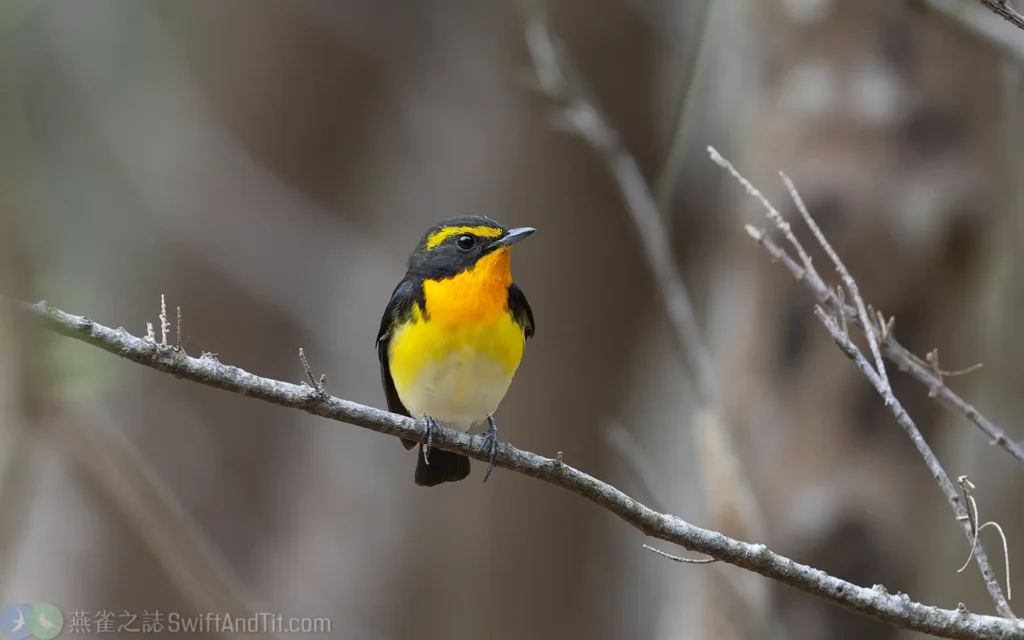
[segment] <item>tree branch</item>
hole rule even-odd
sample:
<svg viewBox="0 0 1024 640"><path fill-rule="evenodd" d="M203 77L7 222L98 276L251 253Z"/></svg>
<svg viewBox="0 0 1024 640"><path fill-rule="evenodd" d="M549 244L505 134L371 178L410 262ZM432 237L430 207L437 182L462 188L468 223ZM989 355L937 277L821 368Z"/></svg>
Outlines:
<svg viewBox="0 0 1024 640"><path fill-rule="evenodd" d="M976 0L987 8L1020 29L1024 29L1024 15L1015 10L1008 0Z"/></svg>
<svg viewBox="0 0 1024 640"><path fill-rule="evenodd" d="M967 2L967 0L913 0L913 4L920 9L930 11L966 33L1000 52L1019 64L1024 61L1024 40L1018 30L1006 22L1001 21L980 2Z"/></svg>
<svg viewBox="0 0 1024 640"><path fill-rule="evenodd" d="M632 222L670 324L682 363L695 386L700 404L695 412L695 427L692 431L707 503L711 510L711 526L735 537L750 540L764 539L764 519L734 442L734 433L724 416L722 388L673 249L669 232L670 212L666 209L673 185L672 167L685 156L684 133L686 114L693 92L687 85L677 130L661 182L666 203L659 205L636 160L569 53L548 22L544 1L524 2L524 34L541 94L559 107L555 125L585 142L608 170ZM786 635L770 604L768 590L752 576L722 570L718 576L737 600L731 604L709 591L702 596L726 617L746 617L745 623L780 638ZM702 9L705 21L711 13L710 2ZM635 467L635 461L625 457L626 466ZM619 447L618 453L628 456L629 452ZM707 47L698 44L698 55Z"/></svg>
<svg viewBox="0 0 1024 640"><path fill-rule="evenodd" d="M741 542L689 523L676 516L656 512L609 485L564 463L521 450L503 441L498 448L495 466L536 478L586 498L647 535L758 573L853 611L899 627L950 638L975 639L987 638L1024 639L1024 622L970 613L962 605L953 611L916 603L905 594L891 595L880 585L867 589L839 579L770 551L765 545ZM41 323L46 328L147 367L183 379L386 434L423 443L426 439L425 425L409 418L332 396L305 384L301 385L265 378L220 362L213 354L191 357L175 345L164 345L131 335L123 329L112 329L84 317L71 315L41 302L33 305L0 297L0 303ZM433 438L433 446L484 461L489 457L484 438L441 427Z"/></svg>
<svg viewBox="0 0 1024 640"><path fill-rule="evenodd" d="M963 417L977 426L990 440L990 444L999 446L1016 460L1024 464L1024 446L1008 437L1003 430L988 419L981 412L950 389L939 374L923 360L901 345L889 332L881 344L883 354L901 370L910 374L929 389L929 394L948 410ZM747 231L767 251L774 261L779 262L791 272L795 279L805 284L818 302L836 309L842 309L842 315L860 329L864 329L856 310L838 298L815 271L809 271L799 264L761 230L748 225Z"/></svg>
<svg viewBox="0 0 1024 640"><path fill-rule="evenodd" d="M916 426L893 393L881 365L876 369L869 363L860 350L849 338L846 321L852 320L862 328L872 346L872 351L878 351L879 333L885 339L891 335L890 326L884 322L879 312L877 324L864 310L863 301L859 301L856 309L852 309L825 284L802 245L793 233L789 224L769 201L724 158L712 146L707 149L711 159L737 179L750 195L763 204L769 219L793 247L803 264L797 265L793 259L788 260L799 270L798 280L816 282L831 295L826 299L836 315L834 319L823 311L821 307L816 307L815 313L824 324L843 353L853 360L875 388L916 447L963 527L969 542L974 543L972 528L967 521L967 511L952 482ZM781 174L787 188L806 224L810 227L818 242L837 264L837 268L848 288L856 292L848 272L838 264L838 257L808 212L792 183L785 174ZM984 549L979 544L975 557L987 588L1000 614L1010 618L1014 616L993 572ZM766 232L748 225L747 231L754 239L764 243ZM788 257L783 249L777 248L778 254ZM836 305L831 305L831 300L836 300Z"/></svg>
<svg viewBox="0 0 1024 640"><path fill-rule="evenodd" d="M525 37L543 95L562 104L556 125L581 137L606 164L620 191L641 241L641 246L652 272L689 373L693 378L704 403L713 404L716 398L717 388L711 356L702 335L685 283L676 267L675 258L663 220L637 162L624 146L618 133L612 126L577 71L562 50L563 45L551 32L541 12L535 9L526 16Z"/></svg>

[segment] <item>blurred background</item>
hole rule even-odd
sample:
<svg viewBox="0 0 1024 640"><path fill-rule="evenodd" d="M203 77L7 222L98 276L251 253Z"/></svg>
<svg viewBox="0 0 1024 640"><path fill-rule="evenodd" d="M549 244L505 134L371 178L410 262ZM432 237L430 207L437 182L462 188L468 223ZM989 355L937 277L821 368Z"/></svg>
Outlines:
<svg viewBox="0 0 1024 640"><path fill-rule="evenodd" d="M551 127L557 105L538 93L519 4L454 0L0 0L0 293L55 306L140 335L159 318L161 295L183 314L182 346L267 377L300 382L299 346L336 396L385 407L373 344L384 307L413 247L428 225L469 211L540 230L515 250L514 274L535 310L537 333L497 417L504 441L576 466L690 522L755 542L866 587L878 583L929 604L995 612L975 565L956 573L970 550L940 491L899 426L815 319L809 292L745 236L743 222L767 226L762 211L706 154L708 144L720 150L788 215L792 213L777 171L789 174L872 304L896 318L896 338L919 355L938 347L944 369L986 366L949 384L1016 439L1022 439L1021 259L1024 35L968 0L559 0L548 4L550 24L650 184L709 347L722 401L708 414L675 340L633 223L607 166L580 138ZM56 602L82 637L129 635L143 626L143 613L263 612L331 618L330 636L344 639L883 638L911 637L733 567L678 565L642 549L643 534L569 492L499 469L484 486L479 463L468 481L427 490L413 485L414 454L379 434L173 379L77 343L40 333L8 313L0 319L0 602ZM890 367L894 387L952 477L970 475L983 519L1000 521L1009 539L1014 580L1024 584L1024 468L967 422L943 411L920 384ZM1001 543L988 529L982 538L1005 588ZM97 614L114 613L114 629L100 629Z"/></svg>

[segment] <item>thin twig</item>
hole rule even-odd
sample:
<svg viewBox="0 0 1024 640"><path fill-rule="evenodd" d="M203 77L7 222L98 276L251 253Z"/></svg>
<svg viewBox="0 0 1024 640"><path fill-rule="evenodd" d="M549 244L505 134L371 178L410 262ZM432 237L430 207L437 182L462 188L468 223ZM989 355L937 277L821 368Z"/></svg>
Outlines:
<svg viewBox="0 0 1024 640"><path fill-rule="evenodd" d="M652 477L650 466L645 457L639 445L628 430L619 423L612 423L604 432L604 438L607 444L619 457L638 480L652 507L659 511L668 511L668 503L659 497L659 493L656 489L657 484Z"/></svg>
<svg viewBox="0 0 1024 640"><path fill-rule="evenodd" d="M536 11L527 16L525 37L541 89L547 97L562 104L560 119L564 128L584 139L607 165L619 189L641 240L641 245L663 299L665 308L689 371L703 400L711 405L714 401L717 387L711 358L702 334L685 284L676 266L676 259L662 218L642 172L632 155L624 148L620 137L563 51L563 46L551 32L543 16Z"/></svg>
<svg viewBox="0 0 1024 640"><path fill-rule="evenodd" d="M618 424L612 424L605 433L606 441L639 480L651 501L652 508L666 513L665 503L659 501L653 488L656 484L650 476L650 464L640 446L626 429ZM724 595L731 603L740 603L754 610L758 609L761 603L752 601L751 595L743 589L744 584L734 579L733 574L723 572L717 575L724 593L714 592L713 597L721 599ZM756 616L749 616L745 623L758 626L761 630L761 636L767 639L788 637L781 630L778 621L769 616L762 619ZM647 545L642 545L647 549L670 560L686 564L711 564L715 559L687 559L661 551ZM706 429L709 415L705 413L697 422L697 430ZM720 488L716 486L716 493L731 491L735 496L744 494L733 487ZM728 520L720 516L714 520L718 525ZM712 440L720 430L715 430L705 440ZM765 590L762 583L758 583L755 593ZM722 510L724 506L712 503L713 510ZM736 606L725 606L726 611L732 612L736 611ZM730 505L735 501L735 497L727 501ZM733 484L727 479L722 484ZM715 584L708 586L713 589Z"/></svg>
<svg viewBox="0 0 1024 640"><path fill-rule="evenodd" d="M975 546L975 557L986 586L998 612L1006 618L1016 619L999 585L984 549L976 539L970 523L964 520L969 518L968 511L943 467L898 399L889 391L880 377L858 347L848 337L843 335L841 329L830 315L819 306L815 306L815 314L828 330L842 351L851 359L884 399L898 422L905 431L919 452L953 510L956 518L962 525L969 542Z"/></svg>
<svg viewBox="0 0 1024 640"><path fill-rule="evenodd" d="M1024 30L1024 15L1016 11L1008 0L976 0L981 4L1018 28Z"/></svg>
<svg viewBox="0 0 1024 640"><path fill-rule="evenodd" d="M49 429L56 436L53 443L66 457L80 474L85 488L92 491L120 525L137 539L181 595L192 606L200 610L226 611L233 616L247 618L263 608L253 600L228 566L176 500L172 492L149 469L138 453L127 440L110 435L95 422L109 418L101 406L94 404L71 406L71 412L51 421ZM158 345L160 351L175 353L172 345ZM241 631L225 637L240 639L247 635Z"/></svg>
<svg viewBox="0 0 1024 640"><path fill-rule="evenodd" d="M644 543L643 548L656 554L668 559L679 563L692 564L708 564L718 562L718 559L714 558L695 559L687 558L667 553Z"/></svg>
<svg viewBox="0 0 1024 640"><path fill-rule="evenodd" d="M649 536L766 576L854 612L900 627L943 637L979 640L983 638L1024 639L1024 622L928 606L877 588L863 588L770 551L765 545L745 543L694 525L678 517L654 511L619 490L567 464L516 448L507 442L500 443L494 465L561 487L598 505ZM424 443L428 437L425 426L413 419L331 396L323 396L310 387L257 376L208 356L192 357L182 352L97 323L84 317L67 314L44 303L30 304L0 297L1 304L38 321L43 327L150 368L183 379L397 437ZM489 459L483 435L472 435L441 426L443 437L435 440L436 447L482 461Z"/></svg>
<svg viewBox="0 0 1024 640"><path fill-rule="evenodd" d="M1019 31L1005 21L1001 20L980 3L973 0L913 0L913 4L918 5L944 19L952 25L959 28L970 36L993 48L1000 54L1018 63L1024 62L1024 42Z"/></svg>
<svg viewBox="0 0 1024 640"><path fill-rule="evenodd" d="M790 224L756 187L751 183L726 159L713 147L708 146L709 158L730 173L744 188L748 194L758 200L764 208L769 219L795 249L803 267L797 267L794 273L800 281L808 273L816 275L811 258L793 232ZM758 241L765 239L765 232L750 225L746 225L747 232ZM773 254L773 258L780 259L784 256L789 257L781 250L779 255ZM821 286L828 290L822 281ZM829 291L829 296L833 295Z"/></svg>
<svg viewBox="0 0 1024 640"><path fill-rule="evenodd" d="M316 378L310 366L303 349L300 346L299 351L299 355L300 361L303 366L304 372L311 387L322 395L326 395L326 374L321 374L319 379Z"/></svg>
<svg viewBox="0 0 1024 640"><path fill-rule="evenodd" d="M738 507L731 524L739 524L744 531L729 531L742 537L756 538L761 535L763 518L759 512L736 452L731 432L721 415L721 386L717 380L709 349L700 329L689 294L679 270L664 219L639 166L556 35L552 31L542 10L535 5L527 12L525 33L539 85L547 98L562 104L562 127L587 142L599 159L603 160L620 193L640 240L688 374L694 381L701 405L698 416L711 416L704 434L713 431L712 438L718 457L713 460L701 458L701 470L706 474L721 471L711 467L725 460L729 482L721 487L720 495L729 492L730 505ZM700 447L702 432L694 430Z"/></svg>
<svg viewBox="0 0 1024 640"><path fill-rule="evenodd" d="M159 318L161 330L161 345L167 345L167 337L169 329L169 321L167 316L166 297L161 293L161 308Z"/></svg>
<svg viewBox="0 0 1024 640"><path fill-rule="evenodd" d="M890 389L879 345L877 331L869 315L858 286L835 251L811 216L797 190L787 175L779 172L799 212L821 246L832 261L843 282L856 304L856 316L868 339L878 372L887 389ZM792 231L791 226L765 196L713 147L708 147L709 155L713 162L725 169L754 197L764 206L767 216L783 234L786 239L794 248L803 264L803 268L799 273L798 280L811 276L828 292L828 298L833 299L834 295L818 275L810 256ZM751 227L747 226L747 231L759 241L764 240L764 233L756 234L751 232Z"/></svg>
<svg viewBox="0 0 1024 640"><path fill-rule="evenodd" d="M967 504L967 517L973 537L971 544L970 555L961 568L956 572L960 573L969 565L970 561L973 557L976 546L977 536L977 505L970 491L974 486L965 475L961 475L958 480L964 500Z"/></svg>
<svg viewBox="0 0 1024 640"><path fill-rule="evenodd" d="M939 356L938 349L933 349L926 354L925 360L932 368L933 372L941 379L944 377L955 377L965 375L983 367L983 363L977 363L965 368L951 371L942 369L939 364Z"/></svg>
<svg viewBox="0 0 1024 640"><path fill-rule="evenodd" d="M840 319L840 325L844 335L849 336L848 319L846 314L841 312L836 312ZM837 288L836 293L838 300L845 307L845 296L843 288Z"/></svg>
<svg viewBox="0 0 1024 640"><path fill-rule="evenodd" d="M988 526L993 526L999 533L1003 544L1007 586L1007 600L1013 599L1010 580L1010 564L1007 539L1000 525L994 521L990 521L978 526L980 516L976 501L971 492L976 487L964 474L958 478L958 483L967 506L967 521L969 522L972 535L970 553L964 564L957 572L959 573L965 570L976 552L978 536L981 530Z"/></svg>
<svg viewBox="0 0 1024 640"><path fill-rule="evenodd" d="M664 164L654 184L653 190L658 208L667 227L672 220L669 214L676 186L682 173L683 163L686 156L689 128L693 121L694 106L698 93L695 86L699 71L702 69L711 49L711 18L714 8L714 0L700 0L699 5L691 10L695 13L694 26L688 30L694 35L693 44L683 53L682 68L679 78L682 95L679 101L679 110L671 142Z"/></svg>
<svg viewBox="0 0 1024 640"><path fill-rule="evenodd" d="M543 11L535 6L527 12L525 33L540 88L545 95L562 106L560 121L562 128L587 142L599 159L603 160L620 192L628 213L636 229L675 336L681 358L696 386L701 406L696 414L702 418L711 415L714 419L705 420L705 429L693 431L700 447L702 437L711 439L717 455L713 458L701 457L701 469L705 475L714 474L728 481L716 485L719 498L726 495L730 509L720 509L732 515L730 534L751 538L759 538L762 520L725 422L719 418L721 394L708 347L700 329L689 294L679 270L664 217L637 163L558 38L551 30Z"/></svg>
<svg viewBox="0 0 1024 640"><path fill-rule="evenodd" d="M996 521L989 521L979 527L979 532L986 527L990 526L995 527L1001 537L1004 553L1005 566L1007 585L1007 600L1011 599L1010 568L1010 564L1007 538L1001 526Z"/></svg>
<svg viewBox="0 0 1024 640"><path fill-rule="evenodd" d="M950 389L939 376L934 373L928 364L904 347L890 333L882 345L883 354L901 370L910 374L929 389L929 394L949 411L963 417L974 424L989 438L990 444L999 446L1019 462L1024 464L1024 445L1008 437L1004 431L984 416L981 412ZM746 232L762 246L771 257L773 262L779 262L791 272L795 279L805 284L819 303L826 304L841 311L841 315L863 329L858 318L856 311L830 290L815 272L809 272L792 258L763 231L751 225L746 225Z"/></svg>
<svg viewBox="0 0 1024 640"><path fill-rule="evenodd" d="M891 395L891 386L888 379L879 345L878 331L869 314L856 282L840 258L810 214L791 179L784 173L780 171L780 175L789 193L802 217L822 248L832 261L847 290L853 298L873 357L876 370L883 384L886 403ZM880 326L885 327L885 323L881 321Z"/></svg>
<svg viewBox="0 0 1024 640"><path fill-rule="evenodd" d="M884 372L884 367L872 366L839 323L820 306L815 306L815 314L824 324L841 350L853 361L869 380L910 438L953 509L955 517L960 521L966 514L965 508L952 482L916 426L893 393ZM1010 618L1014 616L990 566L984 549L979 545L976 555L976 560L990 595L1000 615ZM783 178L797 206L822 246L832 257L852 296L857 291L857 286L811 218L791 182L783 174ZM840 314L848 313L849 307L841 304L811 264L807 260L800 279L820 283L828 302L836 301L832 311ZM877 329L861 299L854 317L873 343L873 352L877 347ZM713 161L729 170L736 176L740 173L710 146L708 150ZM783 226L776 222L799 253L803 251L787 225ZM748 226L746 231L763 244L766 239L764 232ZM743 185L763 202L768 202L753 185L743 179ZM767 207L769 219L782 220L770 203ZM969 541L972 537L970 524L961 522ZM888 326L883 320L881 326Z"/></svg>
<svg viewBox="0 0 1024 640"><path fill-rule="evenodd" d="M665 206L659 206L647 181L619 133L574 63L566 48L549 26L541 2L535 2L526 10L525 37L534 64L538 87L547 98L561 106L557 127L579 137L590 146L596 157L604 163L620 193L623 202L636 230L675 337L681 359L695 385L699 401L693 433L697 449L701 452L699 469L715 526L738 538L757 539L763 536L763 519L738 454L733 435L722 415L722 387L717 379L708 346L703 336L671 243ZM721 576L747 607L749 622L761 628L776 629L781 626L768 602L766 590L743 574L722 572ZM682 158L683 132L680 128L666 170L672 171L671 164ZM670 195L671 181L662 183L665 197ZM710 1L704 12L710 16ZM727 606L718 601L715 606Z"/></svg>

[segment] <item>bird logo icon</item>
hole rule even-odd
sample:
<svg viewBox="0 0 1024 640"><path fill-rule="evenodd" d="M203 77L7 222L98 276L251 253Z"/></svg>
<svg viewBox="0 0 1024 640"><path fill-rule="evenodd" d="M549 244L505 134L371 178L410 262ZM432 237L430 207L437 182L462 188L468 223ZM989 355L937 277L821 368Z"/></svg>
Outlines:
<svg viewBox="0 0 1024 640"><path fill-rule="evenodd" d="M48 603L40 603L32 607L27 624L33 636L39 640L51 640L57 636L63 628L64 622L63 614L59 608L52 604Z"/></svg>
<svg viewBox="0 0 1024 640"><path fill-rule="evenodd" d="M4 608L0 615L0 631L7 640L25 640L31 636L30 625L32 606L24 603L14 603Z"/></svg>
<svg viewBox="0 0 1024 640"><path fill-rule="evenodd" d="M57 628L57 625L49 621L46 617L44 613L40 613L37 618L39 625L44 629L49 631Z"/></svg>
<svg viewBox="0 0 1024 640"><path fill-rule="evenodd" d="M0 613L0 634L8 640L27 640L31 638L38 640L52 640L60 634L64 627L64 617L62 611L56 606L50 603L39 603L34 606L23 603L15 603L7 606Z"/></svg>

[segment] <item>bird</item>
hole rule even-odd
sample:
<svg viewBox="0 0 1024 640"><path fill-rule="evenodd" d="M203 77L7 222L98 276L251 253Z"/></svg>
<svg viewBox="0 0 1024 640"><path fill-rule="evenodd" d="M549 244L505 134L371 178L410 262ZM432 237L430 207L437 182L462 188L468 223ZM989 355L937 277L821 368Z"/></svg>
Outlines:
<svg viewBox="0 0 1024 640"><path fill-rule="evenodd" d="M484 215L461 215L444 220L426 231L408 259L406 274L395 287L383 314L376 342L382 382L389 412L424 420L428 437L417 460L414 479L417 486L431 487L464 479L470 474L469 458L457 453L430 449L438 424L465 431L487 422L485 441L491 447L484 482L490 477L498 445L498 430L492 415L504 398L523 357L526 341L535 335L534 315L524 293L512 280L510 257L512 246L536 232L532 227L510 228ZM406 449L417 447L416 441L401 439Z"/></svg>
<svg viewBox="0 0 1024 640"><path fill-rule="evenodd" d="M40 612L37 618L38 623L43 629L48 630L52 630L57 628L57 625L46 618L44 613Z"/></svg>

